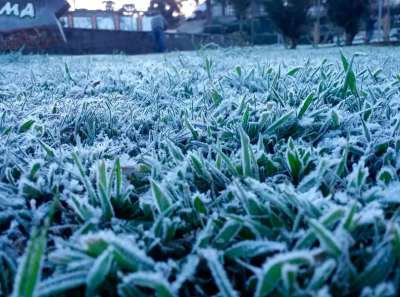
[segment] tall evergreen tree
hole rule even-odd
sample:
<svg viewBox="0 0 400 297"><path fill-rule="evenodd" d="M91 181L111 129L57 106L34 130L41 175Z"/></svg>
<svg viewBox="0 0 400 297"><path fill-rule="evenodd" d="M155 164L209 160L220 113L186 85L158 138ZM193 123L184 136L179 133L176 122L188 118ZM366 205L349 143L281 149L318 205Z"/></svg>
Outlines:
<svg viewBox="0 0 400 297"><path fill-rule="evenodd" d="M346 35L346 45L352 45L354 38L359 31L359 27L362 17L367 13L370 4L370 0L327 0L327 6L328 16L333 23L339 27L343 29Z"/></svg>
<svg viewBox="0 0 400 297"><path fill-rule="evenodd" d="M311 6L311 0L265 0L264 3L269 16L271 20L276 27L279 32L281 33L288 43L290 48L294 49L296 48L304 28L308 21L308 12Z"/></svg>

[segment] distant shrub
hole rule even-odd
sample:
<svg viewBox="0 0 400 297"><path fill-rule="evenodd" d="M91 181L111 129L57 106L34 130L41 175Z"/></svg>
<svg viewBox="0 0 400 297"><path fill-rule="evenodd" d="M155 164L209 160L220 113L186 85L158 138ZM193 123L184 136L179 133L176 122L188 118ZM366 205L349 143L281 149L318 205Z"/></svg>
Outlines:
<svg viewBox="0 0 400 297"><path fill-rule="evenodd" d="M299 40L304 28L307 23L308 19L308 11L311 5L311 0L264 0L265 7L273 23L277 29L284 37L288 43L290 48L296 48Z"/></svg>
<svg viewBox="0 0 400 297"><path fill-rule="evenodd" d="M345 44L350 46L353 42L354 38L359 31L359 27L361 19L367 13L370 2L369 0L327 0L327 12L329 17L334 24L339 27L343 29L346 35Z"/></svg>

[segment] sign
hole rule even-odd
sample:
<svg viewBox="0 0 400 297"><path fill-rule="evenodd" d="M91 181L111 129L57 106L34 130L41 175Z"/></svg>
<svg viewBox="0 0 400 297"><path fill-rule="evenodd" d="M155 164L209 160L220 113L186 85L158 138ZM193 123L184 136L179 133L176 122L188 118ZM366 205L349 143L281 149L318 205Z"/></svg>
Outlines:
<svg viewBox="0 0 400 297"><path fill-rule="evenodd" d="M0 0L0 33L8 33L20 30L48 27L58 29L59 27L57 18L67 11L69 7L68 3L64 0Z"/></svg>

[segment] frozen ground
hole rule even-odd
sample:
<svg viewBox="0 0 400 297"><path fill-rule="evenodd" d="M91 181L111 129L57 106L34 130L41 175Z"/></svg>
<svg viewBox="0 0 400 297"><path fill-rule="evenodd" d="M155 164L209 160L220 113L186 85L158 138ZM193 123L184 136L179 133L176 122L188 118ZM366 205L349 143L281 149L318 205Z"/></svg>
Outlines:
<svg viewBox="0 0 400 297"><path fill-rule="evenodd" d="M338 48L284 50L275 46L239 49L203 50L198 52L148 56L91 56L79 57L0 55L0 296L33 296L107 296L173 296L395 296L400 284L400 261L399 174L400 164L399 113L400 61L397 48L371 47L345 48L342 55Z"/></svg>

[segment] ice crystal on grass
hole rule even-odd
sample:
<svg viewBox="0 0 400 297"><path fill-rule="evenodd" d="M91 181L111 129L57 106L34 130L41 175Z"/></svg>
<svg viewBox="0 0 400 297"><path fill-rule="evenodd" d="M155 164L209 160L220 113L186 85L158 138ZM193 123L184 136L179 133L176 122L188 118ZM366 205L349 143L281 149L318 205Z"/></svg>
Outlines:
<svg viewBox="0 0 400 297"><path fill-rule="evenodd" d="M294 52L268 47L203 50L198 52L136 57L119 55L104 57L68 57L0 55L0 296L196 296L395 296L399 290L400 238L399 200L400 140L399 95L400 89L398 52L395 48L364 47L342 52L336 49L300 49Z"/></svg>

